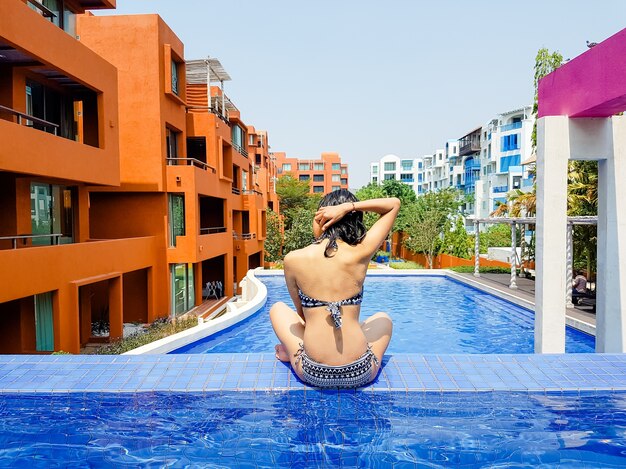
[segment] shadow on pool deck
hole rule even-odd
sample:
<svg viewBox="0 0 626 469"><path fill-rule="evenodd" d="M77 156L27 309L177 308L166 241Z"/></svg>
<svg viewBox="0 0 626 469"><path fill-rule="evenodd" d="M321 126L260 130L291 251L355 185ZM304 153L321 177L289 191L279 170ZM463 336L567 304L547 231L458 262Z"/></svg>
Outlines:
<svg viewBox="0 0 626 469"><path fill-rule="evenodd" d="M516 280L517 290L509 289L510 279L510 274L481 273L479 278L475 277L470 273L461 273L460 275L496 289L519 297L534 304L535 302L535 281L527 278L519 277ZM567 309L566 314L571 317L591 324L595 326L596 322L596 315L592 311L592 306L575 306L577 307Z"/></svg>

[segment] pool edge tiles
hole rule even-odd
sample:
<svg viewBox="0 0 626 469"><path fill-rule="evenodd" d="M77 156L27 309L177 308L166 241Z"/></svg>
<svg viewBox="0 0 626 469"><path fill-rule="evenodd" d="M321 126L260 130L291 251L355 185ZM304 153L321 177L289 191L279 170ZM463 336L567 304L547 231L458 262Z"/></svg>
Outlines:
<svg viewBox="0 0 626 469"><path fill-rule="evenodd" d="M277 361L272 354L232 354L173 355L99 356L58 356L24 355L0 356L0 393L134 393L149 392L204 393L226 391L311 391L315 390L299 381L288 365ZM355 392L480 392L501 391L553 393L599 391L626 391L626 354L486 355L441 355L398 353L384 356L382 369L375 382Z"/></svg>

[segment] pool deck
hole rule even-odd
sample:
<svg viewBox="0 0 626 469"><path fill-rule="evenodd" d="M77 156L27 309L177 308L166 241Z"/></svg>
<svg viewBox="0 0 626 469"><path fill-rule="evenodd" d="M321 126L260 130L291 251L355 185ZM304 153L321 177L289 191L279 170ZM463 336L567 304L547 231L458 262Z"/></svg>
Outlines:
<svg viewBox="0 0 626 469"><path fill-rule="evenodd" d="M483 273L478 277L474 277L473 274L465 273L459 273L458 275L465 278L496 289L505 294L516 296L534 305L535 301L535 281L519 276L516 280L517 289L509 289L510 279L510 274L505 274ZM565 314L570 317L593 325L595 328L596 320L596 316L591 307L576 306L573 308L567 308Z"/></svg>

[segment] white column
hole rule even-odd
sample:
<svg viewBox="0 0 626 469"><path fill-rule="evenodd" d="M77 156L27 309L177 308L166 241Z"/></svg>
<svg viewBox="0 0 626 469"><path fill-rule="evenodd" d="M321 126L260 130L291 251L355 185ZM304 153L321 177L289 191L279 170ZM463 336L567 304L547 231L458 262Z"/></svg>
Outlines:
<svg viewBox="0 0 626 469"><path fill-rule="evenodd" d="M567 259L565 288L566 308L572 308L575 306L572 302L573 268L573 226L570 222L567 225L567 240L566 238L567 243L566 247Z"/></svg>
<svg viewBox="0 0 626 469"><path fill-rule="evenodd" d="M535 313L535 353L563 353L565 349L565 299L563 293L565 288L567 204L567 165L570 152L569 137L569 122L567 116L552 116L539 119L537 127L537 191Z"/></svg>
<svg viewBox="0 0 626 469"><path fill-rule="evenodd" d="M516 280L516 260L517 256L516 245L517 244L516 239L516 224L514 221L511 225L511 243L512 247L511 254L511 264L510 262L511 270L511 276L509 288L512 289L517 289Z"/></svg>
<svg viewBox="0 0 626 469"><path fill-rule="evenodd" d="M474 222L475 228L475 241L474 252L475 256L474 277L480 277L479 269L480 265L480 240L479 223L477 220Z"/></svg>
<svg viewBox="0 0 626 469"><path fill-rule="evenodd" d="M228 117L225 106L225 98L224 81L222 80L220 80L221 88L221 95L222 108L221 112L224 118L228 119Z"/></svg>
<svg viewBox="0 0 626 469"><path fill-rule="evenodd" d="M598 207L598 237L597 241L598 251L598 269L596 285L596 352L619 353L626 353L626 184L626 117L622 116L610 118L612 131L612 149L605 160L599 161L598 190L599 194Z"/></svg>

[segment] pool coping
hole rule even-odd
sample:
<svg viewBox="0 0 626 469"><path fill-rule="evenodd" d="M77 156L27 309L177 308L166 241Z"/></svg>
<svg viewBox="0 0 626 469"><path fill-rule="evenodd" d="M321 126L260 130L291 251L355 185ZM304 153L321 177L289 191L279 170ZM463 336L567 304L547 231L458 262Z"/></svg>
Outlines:
<svg viewBox="0 0 626 469"><path fill-rule="evenodd" d="M185 393L319 391L302 383L287 364L277 361L272 354L263 353L231 354L161 355L127 355L107 356L85 355L0 355L0 394L25 393L43 394L60 393L133 393L154 392ZM574 393L605 391L626 391L626 354L510 354L502 355L420 354L399 353L385 356L381 372L373 383L357 390L345 390L341 392L423 392L428 393L495 392ZM321 392L338 392L333 389Z"/></svg>

